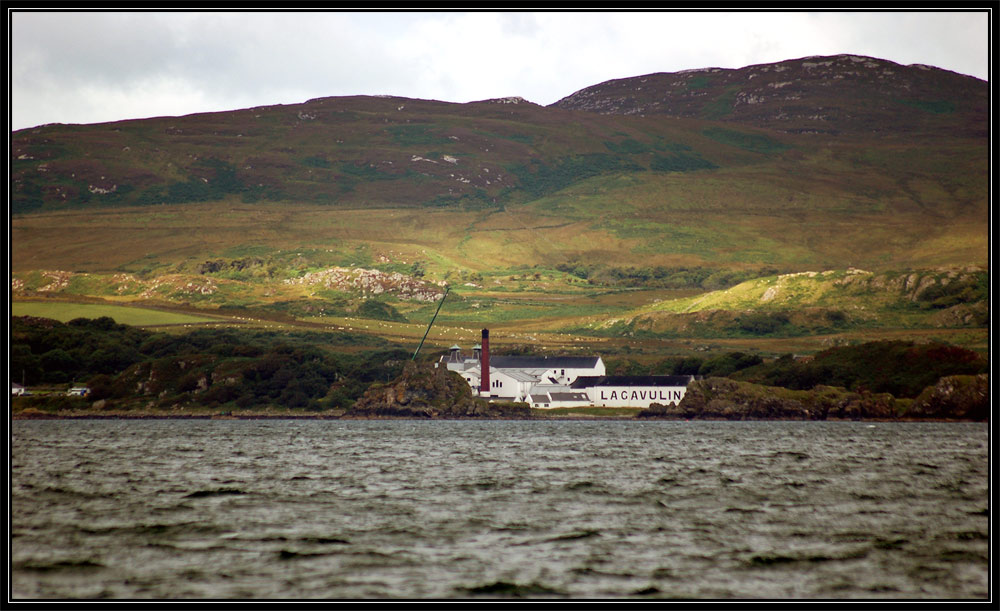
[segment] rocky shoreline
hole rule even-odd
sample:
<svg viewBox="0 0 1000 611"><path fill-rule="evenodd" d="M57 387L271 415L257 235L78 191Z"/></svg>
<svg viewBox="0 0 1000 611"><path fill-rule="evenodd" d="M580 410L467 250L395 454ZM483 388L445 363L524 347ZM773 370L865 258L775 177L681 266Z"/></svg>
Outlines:
<svg viewBox="0 0 1000 611"><path fill-rule="evenodd" d="M460 375L443 367L422 366L412 362L405 366L401 376L387 385L372 385L343 417L350 419L361 419L395 417L430 419L462 419L466 418L487 419L522 419L531 417L531 411L527 404L511 403L492 403L474 396L469 390L469 385Z"/></svg>
<svg viewBox="0 0 1000 611"><path fill-rule="evenodd" d="M859 421L888 422L986 422L990 415L989 375L945 377L914 399L898 399L887 393L856 392L829 386L818 386L810 390L792 390L737 381L726 378L709 378L692 382L680 404L654 405L641 411L625 410L622 416L570 414L546 414L541 410L532 410L524 403L491 403L472 395L464 378L448 370L409 363L394 382L372 385L351 409L314 413L271 413L226 411L217 413L155 413L142 411L83 409L50 412L31 407L10 413L10 420L76 419L101 419L276 420L386 420L390 419L437 420L626 421L630 420L721 421Z"/></svg>
<svg viewBox="0 0 1000 611"><path fill-rule="evenodd" d="M898 399L887 393L856 392L829 386L817 386L810 390L795 390L760 385L723 378L709 378L692 382L680 404L653 405L637 417L686 420L848 420L897 421L987 421L990 414L990 390L988 373L975 376L951 376L943 378L915 399Z"/></svg>

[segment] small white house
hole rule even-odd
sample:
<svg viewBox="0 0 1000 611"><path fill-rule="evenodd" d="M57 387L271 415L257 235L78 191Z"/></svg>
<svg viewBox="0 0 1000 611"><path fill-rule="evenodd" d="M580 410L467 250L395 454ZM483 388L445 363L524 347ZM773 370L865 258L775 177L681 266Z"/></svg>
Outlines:
<svg viewBox="0 0 1000 611"><path fill-rule="evenodd" d="M11 396L22 396L26 391L25 387L20 384L15 383L11 383Z"/></svg>

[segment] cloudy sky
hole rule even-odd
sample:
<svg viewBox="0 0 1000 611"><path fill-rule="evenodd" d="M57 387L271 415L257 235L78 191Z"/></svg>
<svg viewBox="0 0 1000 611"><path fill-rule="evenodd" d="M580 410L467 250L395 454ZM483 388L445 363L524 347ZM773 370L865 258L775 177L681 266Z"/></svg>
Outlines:
<svg viewBox="0 0 1000 611"><path fill-rule="evenodd" d="M461 102L516 95L545 106L590 85L616 78L707 67L734 68L807 56L846 53L874 56L903 64L922 63L988 80L990 12L655 12L540 12L414 12L35 12L7 11L11 36L9 106L12 130L50 123L89 123L303 102L314 97L378 94Z"/></svg>

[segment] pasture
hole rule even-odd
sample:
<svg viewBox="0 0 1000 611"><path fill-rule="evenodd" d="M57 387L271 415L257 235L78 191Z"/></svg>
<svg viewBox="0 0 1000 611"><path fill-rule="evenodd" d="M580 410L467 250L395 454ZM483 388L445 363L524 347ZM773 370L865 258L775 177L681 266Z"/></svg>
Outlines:
<svg viewBox="0 0 1000 611"><path fill-rule="evenodd" d="M55 301L13 301L11 305L11 316L29 316L47 318L65 322L78 318L91 318L110 317L120 324L143 327L165 325L195 324L213 322L218 322L218 318L147 308L106 304L90 304Z"/></svg>

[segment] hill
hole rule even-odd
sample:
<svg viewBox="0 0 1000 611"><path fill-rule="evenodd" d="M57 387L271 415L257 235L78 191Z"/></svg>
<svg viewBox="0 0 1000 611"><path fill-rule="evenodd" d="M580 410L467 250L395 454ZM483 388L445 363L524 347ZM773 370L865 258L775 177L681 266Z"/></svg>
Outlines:
<svg viewBox="0 0 1000 611"><path fill-rule="evenodd" d="M15 299L64 298L248 311L302 321L350 323L353 316L421 327L444 283L456 288L442 325L512 324L524 330L677 333L662 313L673 298L731 287L744 280L802 272L863 268L875 274L936 274L988 266L989 207L988 84L929 66L901 66L872 58L834 55L731 70L709 69L616 80L582 90L547 108L514 97L463 104L389 97L320 98L299 104L91 125L46 125L11 134L10 211L12 291ZM935 327L939 308L921 311L906 325ZM957 294L970 308L982 301L977 294ZM978 327L981 316L974 314L953 324ZM848 316L851 325L866 329L871 320Z"/></svg>
<svg viewBox="0 0 1000 611"><path fill-rule="evenodd" d="M552 104L557 108L621 115L654 115L715 120L800 134L915 134L982 137L988 134L990 104L988 91L978 79L925 65L903 66L887 60L855 55L841 55L825 57L811 57L734 69L707 68L618 79L586 88Z"/></svg>
<svg viewBox="0 0 1000 611"><path fill-rule="evenodd" d="M985 270L974 268L902 273L896 272L875 273L852 268L771 276L747 281L727 289L703 293L696 296L652 303L616 319L599 321L594 328L626 328L632 333L641 331L679 336L729 335L738 336L801 335L816 333L833 333L846 328L985 327L989 322L989 276Z"/></svg>

